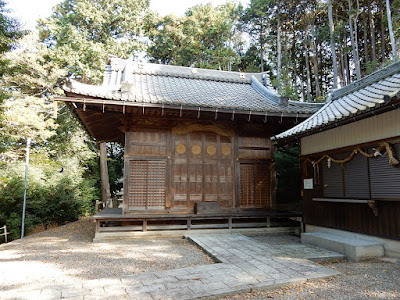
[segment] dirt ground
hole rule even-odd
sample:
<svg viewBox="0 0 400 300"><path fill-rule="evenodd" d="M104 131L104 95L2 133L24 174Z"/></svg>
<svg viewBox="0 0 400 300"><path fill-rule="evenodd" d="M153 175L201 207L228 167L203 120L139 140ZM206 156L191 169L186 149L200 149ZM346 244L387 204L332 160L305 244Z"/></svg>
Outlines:
<svg viewBox="0 0 400 300"><path fill-rule="evenodd" d="M29 236L22 240L0 245L0 290L10 290L23 287L26 282L35 282L50 281L56 277L91 279L110 278L117 276L188 267L197 265L212 264L212 260L198 248L182 239L158 239L119 241L108 243L92 243L95 228L93 224L88 218ZM400 260L383 258L356 263L346 261L326 262L321 264L327 264L343 274L327 279L316 280L266 291L258 291L227 296L214 297L210 299L393 299L400 299ZM252 237L261 242L273 245L282 245L300 243L299 237L284 235L263 235ZM38 276L37 268L42 270Z"/></svg>

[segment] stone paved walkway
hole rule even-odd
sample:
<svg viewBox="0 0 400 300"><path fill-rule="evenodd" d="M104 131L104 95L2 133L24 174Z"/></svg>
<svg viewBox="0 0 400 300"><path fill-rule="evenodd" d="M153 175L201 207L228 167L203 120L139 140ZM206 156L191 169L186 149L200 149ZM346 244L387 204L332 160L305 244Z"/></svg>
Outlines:
<svg viewBox="0 0 400 300"><path fill-rule="evenodd" d="M38 286L33 286L23 291L12 289L0 292L0 299L58 299L62 298L75 299L175 299L190 299L263 288L272 288L283 285L336 275L340 273L329 268L324 267L307 259L330 258L337 258L341 256L335 253L301 245L285 245L272 247L240 234L225 234L209 235L190 235L186 237L214 257L219 263L208 265L128 276L117 278L79 281L75 278L68 282Z"/></svg>

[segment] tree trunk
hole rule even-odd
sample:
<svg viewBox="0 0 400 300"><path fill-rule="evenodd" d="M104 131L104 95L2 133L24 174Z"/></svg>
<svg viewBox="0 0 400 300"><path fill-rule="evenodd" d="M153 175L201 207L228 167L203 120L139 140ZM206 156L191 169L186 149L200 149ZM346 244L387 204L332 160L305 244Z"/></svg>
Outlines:
<svg viewBox="0 0 400 300"><path fill-rule="evenodd" d="M345 57L344 64L345 62L346 78L347 84L350 84L351 83L350 68L349 60L349 55L346 53L345 52L344 59Z"/></svg>
<svg viewBox="0 0 400 300"><path fill-rule="evenodd" d="M365 59L364 64L370 61L369 57L368 34L368 18L367 11L364 10L363 15L363 35L364 51L364 55ZM364 8L365 10L365 7Z"/></svg>
<svg viewBox="0 0 400 300"><path fill-rule="evenodd" d="M388 23L389 34L392 48L391 56L392 60L396 60L397 53L396 48L396 44L393 29L391 13L390 5L390 1L388 0L386 0L387 19Z"/></svg>
<svg viewBox="0 0 400 300"><path fill-rule="evenodd" d="M304 68L305 62L303 65L303 58L306 59L303 57L304 53L303 51L299 51L299 73L300 84L301 94L301 100L302 102L306 102L307 100L306 101L305 85L306 77L304 73L305 72ZM302 50L301 48L298 50Z"/></svg>
<svg viewBox="0 0 400 300"><path fill-rule="evenodd" d="M346 48L345 47L341 47L341 50L343 54L344 73L345 80L346 84L347 85L351 83L351 79L349 59L349 55L348 51L345 51ZM347 42L348 38L345 34L342 38L343 45L347 45Z"/></svg>
<svg viewBox="0 0 400 300"><path fill-rule="evenodd" d="M344 40L343 34L340 34L339 37L338 47L339 61L339 71L340 83L342 87L346 85L347 85L346 75L345 60L344 47L342 46L346 44ZM335 10L336 19L336 23L339 23L337 15L337 13Z"/></svg>
<svg viewBox="0 0 400 300"><path fill-rule="evenodd" d="M292 59L291 57L293 71L292 84L291 83L293 91L296 91L297 89L297 79L298 73L297 66L296 47L296 43L297 37L295 33L293 33L292 46Z"/></svg>
<svg viewBox="0 0 400 300"><path fill-rule="evenodd" d="M386 57L386 43L385 34L384 17L383 6L385 0L383 0L382 5L380 9L381 25L381 62L383 63Z"/></svg>
<svg viewBox="0 0 400 300"><path fill-rule="evenodd" d="M311 79L310 68L309 55L309 51L308 46L306 41L305 46L305 59L306 65L307 83L307 102L311 102Z"/></svg>
<svg viewBox="0 0 400 300"><path fill-rule="evenodd" d="M332 57L333 71L333 83L332 87L333 89L337 89L337 85L338 69L336 51L335 47L334 34L334 26L332 10L332 4L331 0L327 0L328 10L329 25L330 31L330 45Z"/></svg>
<svg viewBox="0 0 400 300"><path fill-rule="evenodd" d="M342 87L346 85L345 76L344 58L343 52L340 46L339 49L339 55L338 72L340 80L340 84Z"/></svg>
<svg viewBox="0 0 400 300"><path fill-rule="evenodd" d="M372 13L371 0L369 2L369 23L370 31L371 49L371 57L374 62L377 60L376 55L376 43L375 24L374 19Z"/></svg>
<svg viewBox="0 0 400 300"><path fill-rule="evenodd" d="M306 95L304 89L305 88L304 85L305 80L303 72L304 72L304 68L303 67L300 71L301 77L300 75L301 83L301 100L302 102L306 102L307 101L306 99Z"/></svg>
<svg viewBox="0 0 400 300"><path fill-rule="evenodd" d="M264 53L263 36L263 28L261 24L260 33L260 54L261 70L262 74L264 71L264 62L263 57Z"/></svg>
<svg viewBox="0 0 400 300"><path fill-rule="evenodd" d="M318 51L317 50L317 45L314 39L312 43L313 48L313 52L314 52L312 57L313 63L314 76L315 84L315 96L318 102L319 99L320 101L321 95L321 88L319 82L319 72L317 55Z"/></svg>
<svg viewBox="0 0 400 300"><path fill-rule="evenodd" d="M349 10L349 21L350 35L353 53L353 57L357 79L360 80L361 78L361 74L359 58L358 51L357 27L357 17L353 19L351 14L352 8L351 4L351 0L348 0ZM354 30L353 27L353 20L354 22Z"/></svg>
<svg viewBox="0 0 400 300"><path fill-rule="evenodd" d="M279 6L280 4L278 2L278 7L277 26L277 79L280 80L281 74L281 62L282 58L281 41L281 37L280 18L280 10Z"/></svg>
<svg viewBox="0 0 400 300"><path fill-rule="evenodd" d="M105 205L110 197L110 188L108 171L107 162L107 154L106 143L100 143L100 169L101 181L102 201Z"/></svg>

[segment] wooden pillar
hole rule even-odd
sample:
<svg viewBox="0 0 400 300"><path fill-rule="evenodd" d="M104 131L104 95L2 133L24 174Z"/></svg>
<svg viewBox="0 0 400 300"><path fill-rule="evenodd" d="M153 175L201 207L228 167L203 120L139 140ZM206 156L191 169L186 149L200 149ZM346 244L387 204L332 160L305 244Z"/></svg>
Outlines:
<svg viewBox="0 0 400 300"><path fill-rule="evenodd" d="M100 232L100 220L95 220L96 224L96 228L95 232L98 233Z"/></svg>
<svg viewBox="0 0 400 300"><path fill-rule="evenodd" d="M142 231L145 232L147 231L147 220L143 220Z"/></svg>
<svg viewBox="0 0 400 300"><path fill-rule="evenodd" d="M101 183L102 197L102 201L106 206L107 202L107 201L110 197L110 188L108 171L107 162L107 156L106 143L100 143L100 167Z"/></svg>

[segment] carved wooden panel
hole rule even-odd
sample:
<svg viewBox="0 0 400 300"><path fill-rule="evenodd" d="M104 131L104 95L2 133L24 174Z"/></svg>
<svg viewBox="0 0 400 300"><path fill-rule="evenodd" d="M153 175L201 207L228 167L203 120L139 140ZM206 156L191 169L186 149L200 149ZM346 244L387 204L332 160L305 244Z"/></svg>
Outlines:
<svg viewBox="0 0 400 300"><path fill-rule="evenodd" d="M219 200L221 207L233 207L234 189L233 178L234 174L233 169L231 162L221 162L219 166L219 190L218 192L219 196Z"/></svg>
<svg viewBox="0 0 400 300"><path fill-rule="evenodd" d="M219 202L222 207L232 207L234 195L233 180L234 182L232 138L219 135L213 132L195 131L185 134L180 134L174 135L174 180L173 184L174 188L174 193L172 207L179 207L193 208L196 202Z"/></svg>
<svg viewBox="0 0 400 300"><path fill-rule="evenodd" d="M269 164L245 163L240 163L240 207L266 207L271 205L271 200L270 175Z"/></svg>
<svg viewBox="0 0 400 300"><path fill-rule="evenodd" d="M204 146L205 150L204 157L204 201L218 201L218 196L219 174L219 148L217 151L217 147L220 148L218 144L218 136L213 133L204 133Z"/></svg>
<svg viewBox="0 0 400 300"><path fill-rule="evenodd" d="M190 151L187 144L187 136L185 135L175 136L174 146L174 150L173 177L174 175L173 182L174 195L173 198L173 204L175 207L180 206L186 208L187 204L188 178L188 151Z"/></svg>
<svg viewBox="0 0 400 300"><path fill-rule="evenodd" d="M204 173L203 164L204 149L203 140L203 134L200 132L192 132L188 134L189 136L189 142L188 147L190 150L188 154L189 182L188 199L190 207L194 206L194 203L203 200L203 171Z"/></svg>
<svg viewBox="0 0 400 300"><path fill-rule="evenodd" d="M129 163L129 188L128 209L159 209L165 207L166 191L166 161L131 160Z"/></svg>

